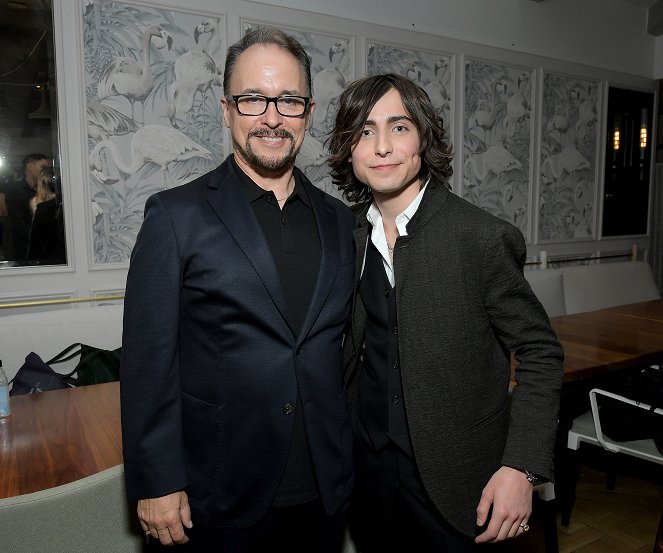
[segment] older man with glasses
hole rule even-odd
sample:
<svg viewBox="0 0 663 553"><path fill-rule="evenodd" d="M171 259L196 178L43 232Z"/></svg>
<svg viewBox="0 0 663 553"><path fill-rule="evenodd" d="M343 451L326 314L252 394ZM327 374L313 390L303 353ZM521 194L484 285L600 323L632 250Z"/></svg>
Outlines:
<svg viewBox="0 0 663 553"><path fill-rule="evenodd" d="M314 108L311 93L310 59L298 41L276 29L256 28L227 50L222 103L225 124L230 128L234 152L219 168L191 183L153 196L147 203L145 219L132 256L127 285L121 381L124 454L128 496L138 501L138 515L145 534L166 545L189 542L188 550L245 552L280 551L330 553L340 551L352 478L352 438L343 386L341 335L349 313L354 265L353 216L346 206L314 187L294 165Z"/></svg>

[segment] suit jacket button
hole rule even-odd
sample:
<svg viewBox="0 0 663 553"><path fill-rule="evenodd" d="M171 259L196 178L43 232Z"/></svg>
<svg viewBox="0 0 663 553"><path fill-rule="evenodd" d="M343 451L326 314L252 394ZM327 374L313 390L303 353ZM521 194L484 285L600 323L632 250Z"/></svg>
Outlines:
<svg viewBox="0 0 663 553"><path fill-rule="evenodd" d="M294 412L294 408L292 404L288 403L287 403L283 405L283 407L282 411L284 415L290 415Z"/></svg>

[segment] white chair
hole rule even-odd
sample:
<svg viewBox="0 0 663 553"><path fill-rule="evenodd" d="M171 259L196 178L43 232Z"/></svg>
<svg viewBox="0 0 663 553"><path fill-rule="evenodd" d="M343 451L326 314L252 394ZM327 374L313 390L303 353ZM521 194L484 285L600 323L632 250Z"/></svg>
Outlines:
<svg viewBox="0 0 663 553"><path fill-rule="evenodd" d="M565 304L563 284L563 275L561 269L540 269L538 270L529 270L524 272L525 277L533 291L545 309L548 317L553 317L567 314Z"/></svg>
<svg viewBox="0 0 663 553"><path fill-rule="evenodd" d="M651 268L647 262L640 261L630 262L603 263L592 265L566 267L562 269L563 279L563 289L566 313L571 314L607 308L619 305L661 299Z"/></svg>
<svg viewBox="0 0 663 553"><path fill-rule="evenodd" d="M617 442L607 437L602 430L597 396L604 396L644 410L651 410L650 405L598 388L593 388L589 393L591 409L574 419L571 428L568 433L567 444L568 449L578 450L582 442L601 447L610 453L620 453L659 464L663 464L663 455L658 450L653 439L638 440L623 442ZM575 481L572 481L573 489L568 491L569 499L562 504L561 522L563 526L569 526L570 514L575 498ZM663 409L657 408L653 411L659 415L663 415ZM663 417L660 422L663 424ZM612 487L609 482L608 487Z"/></svg>
<svg viewBox="0 0 663 553"><path fill-rule="evenodd" d="M63 485L37 492L0 500L0 526L2 530L0 541L2 551L14 553L139 553L145 538L138 526L137 519L131 512L125 495L123 465L119 465L88 477Z"/></svg>
<svg viewBox="0 0 663 553"><path fill-rule="evenodd" d="M591 410L576 418L568 435L567 447L576 451L582 441L600 446L609 451L616 453L622 453L657 463L663 465L663 455L658 450L652 439L640 440L625 442L615 442L604 435L601 428L597 396L602 395L649 411L652 406L595 387L589 392L590 398ZM663 415L663 409L657 408L653 412Z"/></svg>

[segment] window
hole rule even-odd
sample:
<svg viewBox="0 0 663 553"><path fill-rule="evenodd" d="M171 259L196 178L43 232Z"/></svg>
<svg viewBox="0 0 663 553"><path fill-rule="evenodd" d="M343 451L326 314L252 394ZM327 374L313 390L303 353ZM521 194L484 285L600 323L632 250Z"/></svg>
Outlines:
<svg viewBox="0 0 663 553"><path fill-rule="evenodd" d="M33 216L37 211L36 200L28 207L23 204L36 194L36 184L33 178L25 179L22 162L30 154L42 154L54 168L54 191L39 195L39 200L56 198L52 214L60 218L57 237L64 253L64 232L59 175L59 157L56 86L53 39L52 8L51 0L9 0L0 4L0 125L0 267L66 263L66 256L53 257L49 254L37 253L34 247L29 257L27 249Z"/></svg>
<svg viewBox="0 0 663 553"><path fill-rule="evenodd" d="M608 99L606 154L602 236L617 236L647 234L648 206L652 145L653 93L610 87Z"/></svg>

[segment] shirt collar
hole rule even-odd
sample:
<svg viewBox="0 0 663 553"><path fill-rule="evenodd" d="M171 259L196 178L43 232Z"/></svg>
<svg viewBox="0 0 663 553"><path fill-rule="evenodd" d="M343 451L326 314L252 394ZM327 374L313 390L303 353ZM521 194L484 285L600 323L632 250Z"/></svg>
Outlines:
<svg viewBox="0 0 663 553"><path fill-rule="evenodd" d="M419 207L430 178L429 178L414 199L407 208L396 217L395 222L401 237L407 235L406 224L412 219ZM366 217L369 223L375 228L378 224L382 222L382 216L375 202L372 202L367 213Z"/></svg>
<svg viewBox="0 0 663 553"><path fill-rule="evenodd" d="M231 161L238 175L247 200L251 203L271 192L264 189L255 183L238 165L233 156L231 157ZM301 183L296 171L294 171L295 185L293 192L288 199L288 201L295 198L299 198L303 203L309 207L311 207L310 201L304 187Z"/></svg>

